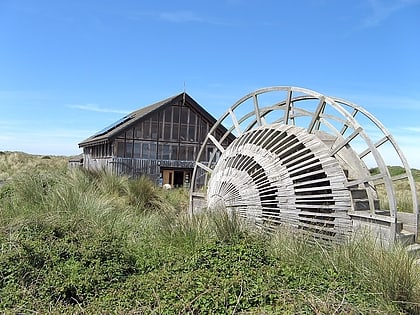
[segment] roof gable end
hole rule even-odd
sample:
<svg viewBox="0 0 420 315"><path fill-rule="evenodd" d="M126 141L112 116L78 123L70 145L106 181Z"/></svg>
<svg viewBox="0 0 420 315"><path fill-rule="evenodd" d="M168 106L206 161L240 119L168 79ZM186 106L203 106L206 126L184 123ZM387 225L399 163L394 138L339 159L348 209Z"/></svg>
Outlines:
<svg viewBox="0 0 420 315"><path fill-rule="evenodd" d="M216 119L212 116L190 96L184 92L150 105L139 109L125 116L108 126L99 131L90 137L79 143L79 147L83 147L93 145L110 141L119 134L130 128L133 125L146 119L156 113L177 102L181 102L186 105L193 108L204 116L208 120L212 123L216 123Z"/></svg>

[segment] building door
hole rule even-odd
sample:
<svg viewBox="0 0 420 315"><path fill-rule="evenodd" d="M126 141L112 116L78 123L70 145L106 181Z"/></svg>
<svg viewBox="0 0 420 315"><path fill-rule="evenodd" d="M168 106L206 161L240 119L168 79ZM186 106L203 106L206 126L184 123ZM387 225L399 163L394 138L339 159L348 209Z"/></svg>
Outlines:
<svg viewBox="0 0 420 315"><path fill-rule="evenodd" d="M172 186L170 187L183 187L188 188L189 186L189 182L191 177L192 171L191 169L161 169L161 184L163 185L168 184Z"/></svg>
<svg viewBox="0 0 420 315"><path fill-rule="evenodd" d="M162 170L162 183L163 185L168 184L172 186L170 187L174 187L174 171L172 170Z"/></svg>
<svg viewBox="0 0 420 315"><path fill-rule="evenodd" d="M174 171L174 187L183 187L184 179L184 171Z"/></svg>

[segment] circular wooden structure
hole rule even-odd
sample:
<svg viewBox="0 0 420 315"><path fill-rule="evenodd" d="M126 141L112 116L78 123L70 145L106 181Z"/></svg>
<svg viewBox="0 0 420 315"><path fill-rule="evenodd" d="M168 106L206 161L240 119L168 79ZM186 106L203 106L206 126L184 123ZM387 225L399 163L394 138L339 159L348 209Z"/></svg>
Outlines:
<svg viewBox="0 0 420 315"><path fill-rule="evenodd" d="M192 212L207 208L223 207L236 213L262 227L271 230L280 224L287 224L321 239L340 241L346 238L360 228L372 229L386 242L398 240L414 242L417 236L419 214L415 183L408 163L393 137L377 118L360 106L338 98L326 96L311 90L295 87L277 86L257 90L241 98L223 114L209 132L198 155L191 182L190 207ZM401 165L399 176L390 176L389 165ZM217 137L215 131L220 124L227 128L227 133ZM227 147L225 141L230 133L237 138ZM205 153L208 143L216 149L211 154ZM403 196L395 188L404 185L405 192Z"/></svg>

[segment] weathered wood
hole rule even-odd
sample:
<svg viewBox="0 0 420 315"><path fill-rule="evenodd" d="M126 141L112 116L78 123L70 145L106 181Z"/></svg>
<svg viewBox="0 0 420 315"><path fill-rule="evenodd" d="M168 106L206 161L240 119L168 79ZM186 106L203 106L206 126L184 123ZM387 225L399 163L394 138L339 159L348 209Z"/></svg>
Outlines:
<svg viewBox="0 0 420 315"><path fill-rule="evenodd" d="M393 242L403 230L404 222L398 222L397 199L392 182L408 177L414 213L407 225L412 230L418 231L419 210L414 181L406 160L392 136L375 117L359 106L337 98L332 98L307 89L292 87L272 87L251 92L236 102L218 121L221 125L226 117L230 117L234 125L231 130L235 130L239 136L230 146L223 150L217 164L209 164L207 171L212 174L206 180L208 206L223 205L271 232L278 224L287 224L319 239L333 241L341 241L353 234L360 224L361 219L368 220L361 225L387 223L388 232L380 234L387 235L389 242ZM389 141L400 157L406 174L391 177L386 165L386 158L380 154L378 147ZM378 209L379 202L375 187L378 183L383 184L390 209L385 212ZM260 107L258 98L262 93L283 92L286 97ZM371 175L365 160L368 156L372 157L379 170L379 175ZM384 135L374 143L366 132L367 128L377 128L377 132ZM254 111L241 110L241 104L253 102ZM373 125L361 126L355 117L361 117ZM217 148L217 140L209 134L209 138ZM271 124L266 124L265 115L270 115ZM369 211L360 211L361 205Z"/></svg>

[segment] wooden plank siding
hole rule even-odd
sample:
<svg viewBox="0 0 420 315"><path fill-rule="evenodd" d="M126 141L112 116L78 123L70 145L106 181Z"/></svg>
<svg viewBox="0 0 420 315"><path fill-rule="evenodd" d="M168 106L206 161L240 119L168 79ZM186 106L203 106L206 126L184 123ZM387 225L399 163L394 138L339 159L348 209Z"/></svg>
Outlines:
<svg viewBox="0 0 420 315"><path fill-rule="evenodd" d="M152 178L159 176L161 167L176 168L186 168L190 169L194 168L194 162L192 161L158 160L140 159L113 157L107 158L88 158L85 164L87 169L97 170L106 169L115 174L121 175L124 174L133 177L137 177L142 175L146 175Z"/></svg>
<svg viewBox="0 0 420 315"><path fill-rule="evenodd" d="M185 92L176 96L138 110L124 117L85 140L78 145L83 148L84 158L84 167L88 169L105 169L119 175L127 175L131 177L137 177L141 175L146 175L157 182L162 178L162 169L170 169L188 172L193 170L197 156L201 146L205 145L206 149L202 158L203 162L208 160L209 156L215 152L217 147L226 148L234 139L234 135L229 135L220 143L216 141L217 145L210 141L205 142L210 131L216 120ZM221 126L214 130L212 137L220 140L227 132L226 128Z"/></svg>
<svg viewBox="0 0 420 315"><path fill-rule="evenodd" d="M126 175L132 178L143 176L147 176L148 177L157 183L161 175L161 171L163 168L168 169L193 169L195 165L194 161L159 160L123 158L116 157L98 158L91 158L87 156L84 162L84 167L89 170L93 170L98 171L105 170L117 175ZM198 176L197 183L200 185L204 185L204 173ZM202 162L207 166L208 162Z"/></svg>

